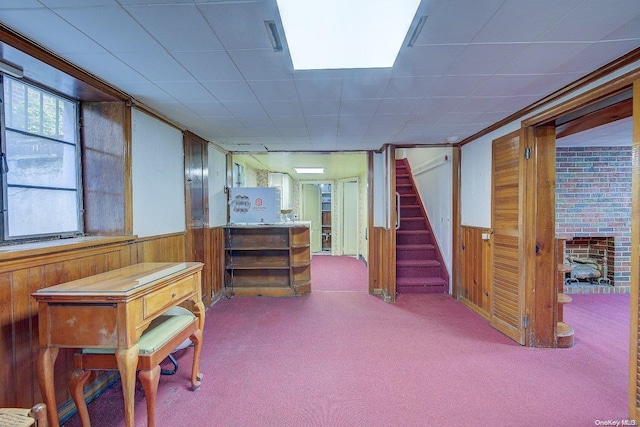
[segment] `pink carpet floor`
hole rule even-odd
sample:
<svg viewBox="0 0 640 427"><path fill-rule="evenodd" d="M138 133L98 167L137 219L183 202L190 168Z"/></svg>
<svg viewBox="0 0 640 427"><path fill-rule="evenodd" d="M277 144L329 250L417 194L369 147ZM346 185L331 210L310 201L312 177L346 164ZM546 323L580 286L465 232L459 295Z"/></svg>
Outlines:
<svg viewBox="0 0 640 427"><path fill-rule="evenodd" d="M312 260L312 289L315 291L361 291L366 292L368 288L366 265L360 260L356 258L348 256L313 255Z"/></svg>
<svg viewBox="0 0 640 427"><path fill-rule="evenodd" d="M312 294L301 298L245 298L223 299L208 310L201 370L205 375L200 391L188 390L191 348L176 353L181 366L176 376L161 376L157 402L157 426L490 426L539 426L543 425L594 426L598 420L627 419L629 295L579 295L565 308L565 319L576 330L576 345L569 349L534 349L521 347L489 326L487 322L447 295L401 295L393 305L365 292L333 292L316 290L318 272L313 271ZM122 397L119 382L88 406L93 427L124 426ZM146 425L144 394L138 388L136 396L136 425ZM63 425L70 427L80 426L76 416ZM340 281L350 288L352 282L346 277Z"/></svg>

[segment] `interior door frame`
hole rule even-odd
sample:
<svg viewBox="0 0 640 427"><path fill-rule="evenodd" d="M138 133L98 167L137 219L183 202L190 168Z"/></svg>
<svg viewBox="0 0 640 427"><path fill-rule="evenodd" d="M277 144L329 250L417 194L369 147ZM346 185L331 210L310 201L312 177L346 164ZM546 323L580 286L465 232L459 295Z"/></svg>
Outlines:
<svg viewBox="0 0 640 427"><path fill-rule="evenodd" d="M634 81L640 79L640 70L636 70L619 78L601 85L522 121L523 144L531 150L532 162L527 164L528 183L525 197L532 202L524 214L524 220L527 225L524 239L528 254L524 260L525 271L526 313L529 318L528 345L538 347L554 347L557 306L557 284L555 280L555 223L551 224L549 219L554 218L555 208L555 162L550 161L555 158L555 120L630 89ZM637 287L637 283L632 283L632 288Z"/></svg>
<svg viewBox="0 0 640 427"><path fill-rule="evenodd" d="M346 254L345 249L346 236L347 236L345 224L346 215L345 213L347 205L345 195L346 195L345 191L347 184L355 183L356 196L359 197L359 186L360 182L359 177L355 177L351 178L345 178L338 181L337 195L340 201L339 210L339 220L341 225L339 237L339 248L338 253L342 255L354 255L352 254ZM356 257L359 257L360 251L360 240L361 218L359 210L359 200L356 198L355 203L356 218L355 245Z"/></svg>
<svg viewBox="0 0 640 427"><path fill-rule="evenodd" d="M632 194L640 194L640 68L637 68L554 106L522 121L522 128L527 146L535 150L545 150L548 143L548 136L540 136L541 129L553 127L555 133L554 121L561 117L628 90L632 89L633 117ZM540 308L546 298L557 298L557 284L552 280L545 280L541 277L554 277L555 263L537 262L535 252L543 251L545 259L550 257L554 247L555 231L545 228L545 215L547 219L552 213L544 209L536 211L527 211L525 215L531 224L532 229L527 230L525 239L534 249L534 256L525 258L527 273L526 283L528 295L542 296L542 300L533 300L526 306L531 316L529 336L533 344L546 342L550 333L555 327L555 320ZM631 320L630 335L629 383L628 406L630 419L640 420L640 387L637 382L637 377L640 371L638 330L640 263L640 198L633 196L631 242L631 299L630 316ZM527 193L534 200L539 200L549 197L549 186L543 186L538 189L536 184L541 180L550 179L550 167L547 162L538 162L531 172L533 180L528 186Z"/></svg>

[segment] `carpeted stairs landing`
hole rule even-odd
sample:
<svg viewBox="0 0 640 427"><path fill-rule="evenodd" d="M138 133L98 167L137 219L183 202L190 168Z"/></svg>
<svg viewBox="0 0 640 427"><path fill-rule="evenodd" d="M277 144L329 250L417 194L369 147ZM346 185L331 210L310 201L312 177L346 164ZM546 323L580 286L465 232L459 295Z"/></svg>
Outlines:
<svg viewBox="0 0 640 427"><path fill-rule="evenodd" d="M397 293L449 293L448 276L432 234L430 226L422 204L416 190L410 168L406 159L398 159L396 163L396 190L400 196L400 227L396 232L396 285Z"/></svg>

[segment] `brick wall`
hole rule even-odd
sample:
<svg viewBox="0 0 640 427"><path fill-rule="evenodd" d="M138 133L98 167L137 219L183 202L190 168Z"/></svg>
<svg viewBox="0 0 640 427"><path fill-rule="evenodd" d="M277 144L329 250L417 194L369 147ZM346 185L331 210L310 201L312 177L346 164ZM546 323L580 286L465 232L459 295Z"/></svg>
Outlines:
<svg viewBox="0 0 640 427"><path fill-rule="evenodd" d="M614 244L613 281L614 286L630 286L631 194L631 147L559 147L556 151L556 234L580 237L613 237Z"/></svg>

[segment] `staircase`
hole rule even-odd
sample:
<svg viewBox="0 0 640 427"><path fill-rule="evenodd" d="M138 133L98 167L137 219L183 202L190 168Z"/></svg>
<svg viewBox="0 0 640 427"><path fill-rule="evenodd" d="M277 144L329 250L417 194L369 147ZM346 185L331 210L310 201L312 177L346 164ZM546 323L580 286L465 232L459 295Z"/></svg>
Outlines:
<svg viewBox="0 0 640 427"><path fill-rule="evenodd" d="M404 159L398 159L396 163L396 190L400 195L400 227L396 232L396 290L398 294L449 293L448 274L443 264L439 250L433 239L431 229L419 196L416 191L408 162Z"/></svg>

